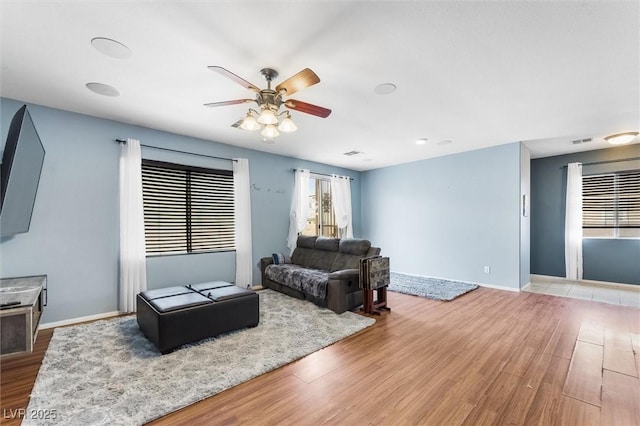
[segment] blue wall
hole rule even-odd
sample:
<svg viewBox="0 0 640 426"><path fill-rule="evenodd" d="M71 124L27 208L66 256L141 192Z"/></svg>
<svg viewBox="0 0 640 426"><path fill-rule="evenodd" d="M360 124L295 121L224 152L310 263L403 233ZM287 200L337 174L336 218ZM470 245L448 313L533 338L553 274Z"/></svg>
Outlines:
<svg viewBox="0 0 640 426"><path fill-rule="evenodd" d="M516 289L527 281L528 220L522 218L521 195L527 191L526 151L516 143L369 171L363 173L179 135L30 104L29 109L46 151L46 155L30 231L0 241L0 277L47 274L49 278L49 303L42 322L52 322L116 311L118 286L118 159L120 146L112 140L131 136L144 144L222 157L249 158L252 189L253 264L269 253L286 251L289 206L293 185L292 168L307 168L320 173L335 173L351 176L355 236L368 238L392 259L392 270ZM564 277L564 191L567 171L563 166L572 161L591 162L638 156L638 145L534 160L531 164L531 273ZM149 288L219 279L233 281L235 273L235 253L227 252L148 258L147 265ZM585 279L640 284L640 240L613 240L591 239L584 241ZM144 148L143 157L207 167L231 167L228 162ZM2 148L11 118L23 103L8 99L0 99ZM254 267L254 283L259 283L258 269ZM491 274L484 274L483 266L491 266Z"/></svg>
<svg viewBox="0 0 640 426"><path fill-rule="evenodd" d="M590 163L633 158L640 156L639 144L544 158L532 160L531 183L532 198L531 207L531 274L565 277L564 235L565 208L567 164L573 162ZM633 284L640 284L640 239L613 239L592 238L583 240L583 279ZM640 168L640 163L636 161L614 162L583 167L583 175L603 173L623 169Z"/></svg>
<svg viewBox="0 0 640 426"><path fill-rule="evenodd" d="M393 271L483 284L514 289L520 289L520 245L521 147L519 143L505 145L368 171L362 173L362 234L383 249L382 254L390 257ZM490 274L484 274L484 266L491 266Z"/></svg>
<svg viewBox="0 0 640 426"><path fill-rule="evenodd" d="M44 313L43 322L52 322L116 311L118 288L118 162L120 145L114 142L115 138L137 138L144 144L228 158L241 157L249 159L251 180L253 252L253 265L263 256L285 251L289 212L294 180L291 168L308 168L317 173L334 173L352 176L352 198L355 236L360 236L360 176L359 172L188 137L36 105L27 105L46 152L39 188L29 232L5 239L0 244L0 277L48 274L49 304ZM147 267L149 288L214 280L235 280L235 254L227 252L148 258ZM212 167L223 166L219 161L182 154L173 154L151 149L143 149L143 157ZM5 142L10 121L14 113L25 103L3 98L0 102L2 149ZM258 269L254 266L254 283L260 283Z"/></svg>

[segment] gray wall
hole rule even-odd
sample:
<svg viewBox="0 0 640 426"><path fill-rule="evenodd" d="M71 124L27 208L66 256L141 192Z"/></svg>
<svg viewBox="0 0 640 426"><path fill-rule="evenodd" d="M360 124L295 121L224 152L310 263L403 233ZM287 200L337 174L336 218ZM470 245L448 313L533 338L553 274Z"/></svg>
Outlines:
<svg viewBox="0 0 640 426"><path fill-rule="evenodd" d="M382 249L382 254L390 257L392 271L478 283L514 289L520 288L520 241L521 157L520 142L369 171L362 173L362 234ZM491 266L491 274L484 274L483 266Z"/></svg>
<svg viewBox="0 0 640 426"><path fill-rule="evenodd" d="M531 183L532 198L531 209L531 274L565 277L564 242L564 230L567 164L573 162L590 163L633 158L640 156L640 145L633 145L537 159L531 161ZM633 284L640 284L640 239L599 239L592 238L583 240L583 279ZM636 161L615 162L582 167L584 175L610 172L615 170L640 168L640 162Z"/></svg>
<svg viewBox="0 0 640 426"><path fill-rule="evenodd" d="M53 322L109 312L117 311L118 277L118 162L120 147L113 139L130 137L138 139L144 144L222 157L241 157L249 159L251 180L253 251L253 265L257 264L260 257L285 251L289 211L294 179L291 168L307 168L320 173L335 173L352 176L352 197L355 235L360 237L360 172L344 169L183 136L30 104L29 110L46 151L30 232L3 239L0 244L0 277L48 274L49 304L44 313L43 322ZM148 287L153 288L212 280L233 280L235 275L235 252L225 252L148 258ZM143 149L143 157L213 167L221 165L218 161L182 154L168 154L159 150ZM25 103L7 99L0 99L2 149L5 142L11 117ZM260 282L258 269L254 267L254 283Z"/></svg>

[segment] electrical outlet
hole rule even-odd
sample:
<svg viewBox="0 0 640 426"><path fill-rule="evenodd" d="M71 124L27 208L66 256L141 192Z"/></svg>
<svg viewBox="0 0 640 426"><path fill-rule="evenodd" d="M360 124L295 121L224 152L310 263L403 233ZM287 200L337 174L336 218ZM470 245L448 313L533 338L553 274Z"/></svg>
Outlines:
<svg viewBox="0 0 640 426"><path fill-rule="evenodd" d="M489 266L484 266L484 273L489 274L490 274L491 270L491 267Z"/></svg>

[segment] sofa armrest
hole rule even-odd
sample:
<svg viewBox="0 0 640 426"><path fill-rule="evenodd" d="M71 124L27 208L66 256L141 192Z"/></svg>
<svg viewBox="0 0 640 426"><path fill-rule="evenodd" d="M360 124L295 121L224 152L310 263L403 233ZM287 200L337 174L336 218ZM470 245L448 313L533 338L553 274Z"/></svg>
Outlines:
<svg viewBox="0 0 640 426"><path fill-rule="evenodd" d="M339 314L351 309L355 306L362 303L361 290L359 286L359 270L355 269L347 269L330 273L327 289L327 295L326 300L328 308Z"/></svg>
<svg viewBox="0 0 640 426"><path fill-rule="evenodd" d="M343 270L335 271L329 274L329 279L332 280L332 279L343 280L354 279L359 280L359 270L357 269L347 269Z"/></svg>
<svg viewBox="0 0 640 426"><path fill-rule="evenodd" d="M261 283L264 287L265 286L266 278L265 271L267 266L271 264L273 264L273 258L271 257L264 257L260 259L259 267L261 272Z"/></svg>
<svg viewBox="0 0 640 426"><path fill-rule="evenodd" d="M269 264L273 264L273 258L271 257L264 257L260 259L259 269L263 272Z"/></svg>

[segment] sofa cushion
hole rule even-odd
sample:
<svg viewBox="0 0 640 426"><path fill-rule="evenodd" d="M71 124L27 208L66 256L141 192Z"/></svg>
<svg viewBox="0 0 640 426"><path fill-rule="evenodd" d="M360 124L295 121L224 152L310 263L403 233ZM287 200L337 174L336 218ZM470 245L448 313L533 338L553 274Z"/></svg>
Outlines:
<svg viewBox="0 0 640 426"><path fill-rule="evenodd" d="M296 248L292 254L291 259L293 264L295 264L307 267L310 265L311 256L313 254L317 237L315 236L311 236L299 235L297 239L297 244Z"/></svg>
<svg viewBox="0 0 640 426"><path fill-rule="evenodd" d="M334 238L318 237L315 245L315 249L307 265L310 268L326 271L330 269L338 253L339 239Z"/></svg>
<svg viewBox="0 0 640 426"><path fill-rule="evenodd" d="M305 268L295 264L287 264L273 265L266 266L265 275L268 279L294 289L301 291L307 295L311 295L316 298L323 299L326 297L326 290L329 278L329 272L313 269Z"/></svg>
<svg viewBox="0 0 640 426"><path fill-rule="evenodd" d="M344 239L340 240L339 249L339 253L335 258L329 270L331 272L347 269L359 269L359 262L361 258L365 257L370 250L371 246L370 240L350 238L351 239Z"/></svg>
<svg viewBox="0 0 640 426"><path fill-rule="evenodd" d="M350 254L355 255L364 256L368 251L371 246L371 241L364 239L349 238L340 240L339 245L339 249L340 253Z"/></svg>
<svg viewBox="0 0 640 426"><path fill-rule="evenodd" d="M335 259L330 268L330 272L338 271L348 269L359 269L359 262L364 256L359 255L345 254L340 253Z"/></svg>
<svg viewBox="0 0 640 426"><path fill-rule="evenodd" d="M318 237L314 236L299 235L297 239L297 243L296 246L302 248L308 248L312 249L315 248L315 244Z"/></svg>
<svg viewBox="0 0 640 426"><path fill-rule="evenodd" d="M296 247L291 257L291 263L303 266L308 268L311 262L311 257L315 250L312 248Z"/></svg>
<svg viewBox="0 0 640 426"><path fill-rule="evenodd" d="M332 251L337 252L339 248L340 244L340 239L337 238L319 237L316 240L314 249L318 250L327 251Z"/></svg>

